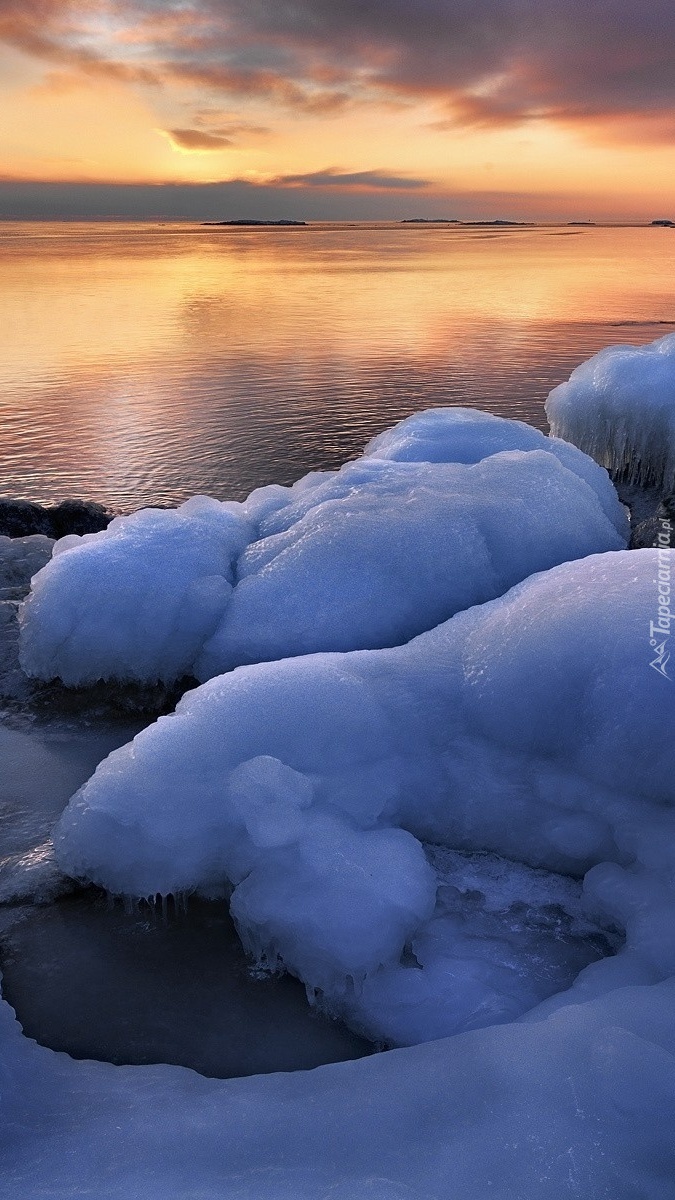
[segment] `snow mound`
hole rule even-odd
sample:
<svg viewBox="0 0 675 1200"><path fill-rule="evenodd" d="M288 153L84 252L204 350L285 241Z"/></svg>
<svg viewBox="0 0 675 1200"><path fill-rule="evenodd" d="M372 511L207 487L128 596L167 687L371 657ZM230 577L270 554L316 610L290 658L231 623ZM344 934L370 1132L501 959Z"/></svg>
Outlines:
<svg viewBox="0 0 675 1200"><path fill-rule="evenodd" d="M547 435L521 421L506 419L484 411L461 407L431 409L416 413L374 438L366 445L362 458L397 462L475 464L495 454L513 451L542 450L555 455L563 465L583 479L593 488L604 511L622 534L625 528L624 514L617 506L616 492L604 472L588 457L571 444ZM281 513L284 509L301 516L312 506L311 492L322 485L340 478L341 472L315 471L304 476L291 487L272 485L255 490L243 504L246 514L257 526L261 537L288 527L288 514ZM265 525L266 519L280 512L282 524ZM297 503L302 503L301 514L294 508Z"/></svg>
<svg viewBox="0 0 675 1200"><path fill-rule="evenodd" d="M144 896L198 889L213 895L233 886L232 911L247 949L271 967L279 961L302 978L312 994L355 1027L391 1042L414 1041L517 1016L560 988L583 965L572 998L675 975L675 747L669 734L675 717L675 688L667 676L668 654L650 644L650 623L659 619L659 576L675 567L675 552L645 550L592 556L529 578L503 597L461 614L400 648L342 654L322 654L239 669L186 694L173 715L162 718L104 761L72 801L54 833L59 866L69 875L92 880L115 894ZM421 840L467 854L486 851L531 868L584 879L584 913L596 928L622 931L627 943L619 955L585 966L601 952L574 945L577 900L550 880L548 900L567 930L547 985L532 987L525 965L539 954L541 887L520 866L501 889L508 926L498 936L493 919L494 870L476 887L477 862L453 863L455 893L482 893L479 911L458 910L420 846Z"/></svg>
<svg viewBox="0 0 675 1200"><path fill-rule="evenodd" d="M235 560L251 534L237 507L197 496L175 510L142 510L129 517L116 518L103 532L62 538L55 545L51 562L33 579L32 590L20 613L22 631L20 660L25 673L44 679L60 678L66 685L77 686L107 679L147 682L176 679L189 672L198 649L213 632L232 591Z"/></svg>
<svg viewBox="0 0 675 1200"><path fill-rule="evenodd" d="M606 468L634 483L659 486L666 495L675 492L675 333L644 346L622 345L606 348L575 369L567 382L553 389L546 403L546 410L553 433L574 443Z"/></svg>
<svg viewBox="0 0 675 1200"><path fill-rule="evenodd" d="M555 455L562 465L580 477L594 490L603 509L621 534L625 530L623 515L617 508L615 491L607 477L589 457L569 442L553 436L547 436L534 427L520 421L505 419L483 411L459 407L433 409L414 414L372 440L365 448L364 457L403 462L460 463L468 465L478 463L492 455L512 451L527 451L542 450Z"/></svg>
<svg viewBox="0 0 675 1200"><path fill-rule="evenodd" d="M322 651L343 651L399 645L462 610L496 597L527 576L571 559L626 546L627 519L606 473L575 448L524 425L469 410L446 409L416 415L371 443L365 456L335 472L311 473L291 488L271 487L254 492L242 506L198 498L173 511L147 510L113 521L105 532L58 541L52 561L39 573L21 615L22 665L27 674L76 686L104 679L166 683L190 673L203 681L235 666Z"/></svg>
<svg viewBox="0 0 675 1200"><path fill-rule="evenodd" d="M549 451L501 452L473 465L363 459L348 465L334 476L300 492L298 498L268 516L262 524L260 538L245 551L238 564L238 583L218 629L196 663L196 676L203 680L239 665L322 651L379 648L401 644L459 611L494 598L530 574L601 549L619 549L626 543L603 511L592 488Z"/></svg>

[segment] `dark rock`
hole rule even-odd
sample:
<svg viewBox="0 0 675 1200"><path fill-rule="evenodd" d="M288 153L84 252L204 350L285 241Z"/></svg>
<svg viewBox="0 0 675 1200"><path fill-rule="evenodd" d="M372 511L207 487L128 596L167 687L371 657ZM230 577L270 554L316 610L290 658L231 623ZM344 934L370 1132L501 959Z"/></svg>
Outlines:
<svg viewBox="0 0 675 1200"><path fill-rule="evenodd" d="M98 532L106 528L113 516L97 503L79 500L66 500L53 507L45 507L28 501L0 499L0 534L14 538L38 534L57 539L70 534L80 534Z"/></svg>
<svg viewBox="0 0 675 1200"><path fill-rule="evenodd" d="M615 479L615 484L620 500L629 508L631 517L631 530L630 549L652 548L664 544L664 535L668 536L671 548L675 548L675 497L669 496L664 497L661 490L655 487L641 487L635 484Z"/></svg>
<svg viewBox="0 0 675 1200"><path fill-rule="evenodd" d="M51 521L46 509L38 505L23 501L0 500L0 534L11 537L21 537L33 534L43 534L51 537Z"/></svg>
<svg viewBox="0 0 675 1200"><path fill-rule="evenodd" d="M96 503L78 500L66 500L49 510L53 522L54 532L53 536L57 538L71 534L83 534L101 531L107 527L113 517L102 506Z"/></svg>

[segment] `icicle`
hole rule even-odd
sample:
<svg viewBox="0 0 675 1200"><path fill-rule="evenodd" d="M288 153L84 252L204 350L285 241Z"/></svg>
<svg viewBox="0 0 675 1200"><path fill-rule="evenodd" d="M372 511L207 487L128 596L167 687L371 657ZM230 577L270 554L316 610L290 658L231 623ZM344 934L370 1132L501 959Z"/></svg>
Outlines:
<svg viewBox="0 0 675 1200"><path fill-rule="evenodd" d="M607 469L616 479L642 487L658 487L666 496L675 490L675 336L671 335L642 347L620 346L605 349L573 371L568 381L552 390L545 405L553 435L573 443Z"/></svg>

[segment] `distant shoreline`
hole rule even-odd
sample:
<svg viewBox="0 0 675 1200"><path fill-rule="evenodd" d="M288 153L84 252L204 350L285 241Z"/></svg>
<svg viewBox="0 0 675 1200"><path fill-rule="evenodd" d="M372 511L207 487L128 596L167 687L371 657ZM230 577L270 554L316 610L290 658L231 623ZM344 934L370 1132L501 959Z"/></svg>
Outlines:
<svg viewBox="0 0 675 1200"><path fill-rule="evenodd" d="M288 227L307 226L308 222L304 221L290 220L269 220L247 219L237 219L233 220L213 221L206 221L199 223L203 226L218 227L226 226L231 227L247 227L251 226L256 227Z"/></svg>
<svg viewBox="0 0 675 1200"><path fill-rule="evenodd" d="M675 220L663 219L632 221L549 220L514 221L499 219L471 220L448 218L411 218L349 219L313 218L307 221L242 219L219 221L208 221L186 216L177 217L100 215L55 217L36 215L22 217L0 214L0 229L24 226L42 227L57 226L65 228L90 227L141 227L149 229L170 228L189 230L204 228L308 228L316 231L326 227L337 230L360 228L394 228L422 226L439 227L444 226L460 229L487 227L541 230L571 227L621 230L626 229L652 229L675 228Z"/></svg>

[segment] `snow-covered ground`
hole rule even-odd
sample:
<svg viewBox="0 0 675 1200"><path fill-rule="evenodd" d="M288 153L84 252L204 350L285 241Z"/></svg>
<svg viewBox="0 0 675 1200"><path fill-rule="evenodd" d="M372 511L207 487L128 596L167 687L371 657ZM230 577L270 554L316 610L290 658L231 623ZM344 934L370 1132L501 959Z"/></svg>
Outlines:
<svg viewBox="0 0 675 1200"><path fill-rule="evenodd" d="M306 1073L265 1075L222 1083L177 1067L127 1068L73 1061L24 1040L8 1006L2 1005L2 1187L11 1200L71 1199L102 1200L376 1200L547 1200L603 1198L610 1200L670 1200L675 1194L675 981L625 988L543 1018L497 1026Z"/></svg>
<svg viewBox="0 0 675 1200"><path fill-rule="evenodd" d="M627 519L605 471L576 448L521 424L463 410L438 410L411 418L371 443L362 458L335 473L308 476L293 488L265 488L240 506L197 498L173 512L147 512L115 521L104 533L61 540L46 566L50 546L6 549L7 555L43 554L21 619L21 663L34 677L73 684L202 678L176 707L103 759L49 832L84 764L64 773L52 736L30 726L31 687L14 660L16 593L9 597L5 633L15 727L1 731L20 765L5 808L11 852L0 880L6 899L29 896L31 845L43 855L33 899L50 899L45 887L74 877L130 899L192 893L227 898L243 944L264 970L283 967L304 982L311 1003L376 1041L399 1049L309 1071L215 1081L178 1067L120 1067L72 1060L26 1040L5 1003L0 1006L1 1182L7 1196L223 1200L486 1200L675 1198L675 672L669 665L671 549L627 550ZM10 797L23 786L27 800L16 818Z"/></svg>

